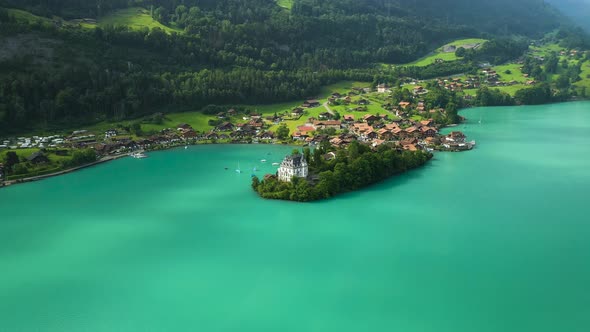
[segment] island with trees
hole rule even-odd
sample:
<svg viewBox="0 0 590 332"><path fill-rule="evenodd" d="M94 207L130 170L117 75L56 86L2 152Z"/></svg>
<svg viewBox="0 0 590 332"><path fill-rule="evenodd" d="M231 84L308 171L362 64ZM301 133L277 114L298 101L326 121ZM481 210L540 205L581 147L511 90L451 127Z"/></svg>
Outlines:
<svg viewBox="0 0 590 332"><path fill-rule="evenodd" d="M262 180L255 176L252 180L252 187L262 198L306 202L330 198L336 195L361 189L389 178L424 165L433 157L432 153L424 150L411 151L402 149L393 144L384 144L374 148L354 140L346 149L332 149L325 145L312 150L308 148L304 149L302 154L297 150L293 151L293 156L287 156L286 160L299 159L308 169L305 177L295 176L287 180L277 175L266 175Z"/></svg>

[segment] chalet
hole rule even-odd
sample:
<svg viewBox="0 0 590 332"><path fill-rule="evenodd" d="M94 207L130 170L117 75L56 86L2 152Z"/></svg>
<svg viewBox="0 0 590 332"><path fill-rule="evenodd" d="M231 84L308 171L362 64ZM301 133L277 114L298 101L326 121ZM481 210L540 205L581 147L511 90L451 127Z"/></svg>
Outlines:
<svg viewBox="0 0 590 332"><path fill-rule="evenodd" d="M449 133L445 138L446 141L451 142L461 143L465 141L466 137L462 132L458 131L454 131L450 133Z"/></svg>
<svg viewBox="0 0 590 332"><path fill-rule="evenodd" d="M232 131L234 129L234 125L232 123L228 122L224 122L216 127L216 130L221 131Z"/></svg>
<svg viewBox="0 0 590 332"><path fill-rule="evenodd" d="M420 86L415 86L413 90L413 93L416 95L424 94L428 92L424 87Z"/></svg>
<svg viewBox="0 0 590 332"><path fill-rule="evenodd" d="M526 85L532 85L536 84L536 81L534 80L530 80L526 82Z"/></svg>
<svg viewBox="0 0 590 332"><path fill-rule="evenodd" d="M305 132L294 132L292 136L293 140L302 141L308 138L309 136L309 134Z"/></svg>
<svg viewBox="0 0 590 332"><path fill-rule="evenodd" d="M192 127L188 124L184 123L180 123L182 124L177 125L177 130L186 129L192 129Z"/></svg>
<svg viewBox="0 0 590 332"><path fill-rule="evenodd" d="M253 113L251 114L250 115L250 119L256 121L262 119L262 115L257 113Z"/></svg>
<svg viewBox="0 0 590 332"><path fill-rule="evenodd" d="M340 147L344 145L345 143L341 138L337 137L334 138L330 140L330 144L336 147Z"/></svg>
<svg viewBox="0 0 590 332"><path fill-rule="evenodd" d="M213 139L219 139L219 135L217 133L211 132L207 134L206 133L205 138L210 140Z"/></svg>
<svg viewBox="0 0 590 332"><path fill-rule="evenodd" d="M197 137L197 133L193 130L185 130L181 133L181 137L185 139L193 138Z"/></svg>
<svg viewBox="0 0 590 332"><path fill-rule="evenodd" d="M348 96L343 99L343 100L345 104L350 104L352 100L350 96Z"/></svg>
<svg viewBox="0 0 590 332"><path fill-rule="evenodd" d="M340 93L336 92L334 93L332 93L331 97L335 99L343 98L342 97L342 95Z"/></svg>
<svg viewBox="0 0 590 332"><path fill-rule="evenodd" d="M373 148L375 148L385 143L387 141L380 139L376 139L374 140L373 140L372 144L371 144Z"/></svg>
<svg viewBox="0 0 590 332"><path fill-rule="evenodd" d="M317 129L327 129L329 128L338 129L336 130L341 129L341 121L337 120L327 120L325 121L315 121L313 124L313 126Z"/></svg>
<svg viewBox="0 0 590 332"><path fill-rule="evenodd" d="M118 135L118 133L116 129L110 129L105 132L105 139L109 139L110 138Z"/></svg>
<svg viewBox="0 0 590 332"><path fill-rule="evenodd" d="M377 87L377 92L380 93L386 93L390 91L389 88L389 86L385 84L379 84Z"/></svg>
<svg viewBox="0 0 590 332"><path fill-rule="evenodd" d="M50 161L49 160L43 153L39 151L34 153L25 159L28 159L26 160L34 164L40 164L47 163Z"/></svg>
<svg viewBox="0 0 590 332"><path fill-rule="evenodd" d="M300 107L294 108L291 112L292 117L299 117L304 114L304 109Z"/></svg>
<svg viewBox="0 0 590 332"><path fill-rule="evenodd" d="M365 123L354 123L353 126L352 130L358 135L366 133L373 130L373 129L369 124Z"/></svg>
<svg viewBox="0 0 590 332"><path fill-rule="evenodd" d="M408 102L403 101L398 104L402 109L407 109L411 104L412 103Z"/></svg>
<svg viewBox="0 0 590 332"><path fill-rule="evenodd" d="M225 119L226 117L226 113L224 112L219 112L217 115L218 118L221 119Z"/></svg>
<svg viewBox="0 0 590 332"><path fill-rule="evenodd" d="M429 120L424 120L420 121L420 125L425 126L429 126L433 125L433 120L431 119L427 119Z"/></svg>
<svg viewBox="0 0 590 332"><path fill-rule="evenodd" d="M343 117L345 122L353 122L355 121L354 116L355 115L344 115L344 117Z"/></svg>
<svg viewBox="0 0 590 332"><path fill-rule="evenodd" d="M398 127L398 128L392 130L393 135L399 139L403 139L407 137L408 135L408 134L405 130Z"/></svg>
<svg viewBox="0 0 590 332"><path fill-rule="evenodd" d="M417 146L414 144L404 144L406 145L402 145L403 149L409 151L417 151L419 150L418 146Z"/></svg>
<svg viewBox="0 0 590 332"><path fill-rule="evenodd" d="M275 137L274 133L270 131L268 131L261 134L260 137L263 140L273 140Z"/></svg>
<svg viewBox="0 0 590 332"><path fill-rule="evenodd" d="M411 136L416 137L421 135L421 133L417 126L412 126L404 130Z"/></svg>
<svg viewBox="0 0 590 332"><path fill-rule="evenodd" d="M312 108L320 106L320 102L319 101L314 99L310 99L305 101L302 106L305 108Z"/></svg>
<svg viewBox="0 0 590 332"><path fill-rule="evenodd" d="M369 101L363 98L362 98L356 103L359 105L368 105L369 103Z"/></svg>
<svg viewBox="0 0 590 332"><path fill-rule="evenodd" d="M368 131L365 135L368 139L375 139L379 137L378 133L372 130Z"/></svg>
<svg viewBox="0 0 590 332"><path fill-rule="evenodd" d="M431 127L425 126L420 128L421 133L423 137L432 137L436 136L437 132L436 129L435 129Z"/></svg>
<svg viewBox="0 0 590 332"><path fill-rule="evenodd" d="M227 115L230 116L235 116L237 114L236 110L232 108L233 109L229 109L227 112Z"/></svg>
<svg viewBox="0 0 590 332"><path fill-rule="evenodd" d="M333 117L333 115L331 113L327 112L323 112L318 115L319 119L325 120L326 119L332 119Z"/></svg>
<svg viewBox="0 0 590 332"><path fill-rule="evenodd" d="M366 114L368 115L363 116L363 120L368 123L370 123L378 120L378 118L374 115L370 114Z"/></svg>
<svg viewBox="0 0 590 332"><path fill-rule="evenodd" d="M386 129L387 128L383 128L378 131L379 138L382 140L388 140L386 141L392 140L394 136L392 132L391 131Z"/></svg>

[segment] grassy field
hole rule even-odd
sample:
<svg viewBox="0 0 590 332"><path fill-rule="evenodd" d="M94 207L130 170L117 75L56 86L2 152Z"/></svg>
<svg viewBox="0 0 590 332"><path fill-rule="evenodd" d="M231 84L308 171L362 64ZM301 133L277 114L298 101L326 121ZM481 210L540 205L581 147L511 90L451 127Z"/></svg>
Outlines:
<svg viewBox="0 0 590 332"><path fill-rule="evenodd" d="M585 93L590 94L590 62L588 61L582 65L582 72L579 76L583 79L580 81L575 83L575 85L581 88L582 87L586 87L587 91L588 92Z"/></svg>
<svg viewBox="0 0 590 332"><path fill-rule="evenodd" d="M530 50L532 51L534 55L536 55L544 57L549 55L554 52L559 54L559 52L564 49L557 44L545 44L547 45L537 46L530 46Z"/></svg>
<svg viewBox="0 0 590 332"><path fill-rule="evenodd" d="M501 81L506 82L515 81L519 82L523 82L527 80L523 75L522 71L520 69L521 65L513 63L514 64L508 64L492 67L500 76ZM506 71L510 71L510 74L507 74Z"/></svg>
<svg viewBox="0 0 590 332"><path fill-rule="evenodd" d="M116 11L102 18L98 22L98 26L113 25L121 25L130 27L130 28L139 30L146 28L150 29L159 28L168 33L176 32L181 34L182 30L174 27L166 26L158 22L151 17L150 12L146 9L138 7L134 7Z"/></svg>
<svg viewBox="0 0 590 332"><path fill-rule="evenodd" d="M530 87L524 84L516 84L511 86L494 87L490 87L490 89L498 89L511 95L513 97L518 90ZM463 91L465 94L475 96L477 92L478 89L468 89Z"/></svg>
<svg viewBox="0 0 590 332"><path fill-rule="evenodd" d="M207 122L217 118L213 115L207 115L199 112L167 113L162 124L151 124L145 123L141 124L141 129L145 132L155 132L167 128L174 128L181 123L186 123L192 126L196 131L205 132L213 129ZM290 112L294 108L301 105L303 100L292 101L280 103L259 105L241 105L254 112L265 115L280 114L286 112ZM346 93L353 87L366 87L370 85L369 83L346 81L337 83L323 87L318 95L314 97L322 103L326 102L328 97L335 92ZM138 120L131 121L130 120L118 122L103 122L87 127L82 128L97 134L99 134L111 128L115 128L119 125L127 126ZM313 109L308 109L305 115L296 121L288 121L284 122L293 130L298 126L304 124L308 117L313 116L317 117L320 113L325 112L325 108L321 106ZM240 115L230 120L234 123L244 122ZM275 130L276 126L270 129Z"/></svg>
<svg viewBox="0 0 590 332"><path fill-rule="evenodd" d="M33 23L38 22L44 25L48 26L53 25L52 20L48 18L44 17L37 16L29 12L17 9L7 9L8 14L16 19L17 21L22 22Z"/></svg>
<svg viewBox="0 0 590 332"><path fill-rule="evenodd" d="M286 9L290 10L292 8L293 4L293 0L276 0L278 6L279 6Z"/></svg>
<svg viewBox="0 0 590 332"><path fill-rule="evenodd" d="M455 52L443 52L443 49L448 46L454 45L458 48L464 45L482 43L488 41L484 39L470 38L472 39L464 39L456 40L450 43L444 45L438 48L428 56L422 58L410 63L404 64L399 64L405 66L426 66L434 63L436 59L442 59L445 61L454 61L459 59L455 54Z"/></svg>

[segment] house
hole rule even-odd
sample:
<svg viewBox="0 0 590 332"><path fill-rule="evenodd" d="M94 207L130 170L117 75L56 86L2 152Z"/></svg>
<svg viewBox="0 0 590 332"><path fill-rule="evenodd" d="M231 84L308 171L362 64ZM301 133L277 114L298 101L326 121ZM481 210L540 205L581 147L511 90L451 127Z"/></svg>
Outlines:
<svg viewBox="0 0 590 332"><path fill-rule="evenodd" d="M278 170L278 177L280 181L291 182L293 177L304 178L308 177L308 166L307 162L302 154L296 154L294 155L286 156L280 166Z"/></svg>
<svg viewBox="0 0 590 332"><path fill-rule="evenodd" d="M226 116L225 112L219 112L217 115L218 118L221 119L225 119L226 117Z"/></svg>
<svg viewBox="0 0 590 332"><path fill-rule="evenodd" d="M392 139L394 135L393 134L391 131L385 128L382 128L377 132L381 140L387 140L387 141Z"/></svg>
<svg viewBox="0 0 590 332"><path fill-rule="evenodd" d="M372 130L369 131L365 134L366 138L373 140L374 139L378 138L378 133Z"/></svg>
<svg viewBox="0 0 590 332"><path fill-rule="evenodd" d="M450 142L454 142L461 143L465 141L466 137L462 132L458 131L453 131L445 137L445 140Z"/></svg>
<svg viewBox="0 0 590 332"><path fill-rule="evenodd" d="M363 98L362 98L357 102L359 106L360 105L368 105L369 103L369 101Z"/></svg>
<svg viewBox="0 0 590 332"><path fill-rule="evenodd" d="M307 125L299 126L298 125L297 130L304 133L311 132L315 131L317 129L314 126L305 124Z"/></svg>
<svg viewBox="0 0 590 332"><path fill-rule="evenodd" d="M270 131L268 131L260 135L260 138L263 140L273 140L274 138L274 133Z"/></svg>
<svg viewBox="0 0 590 332"><path fill-rule="evenodd" d="M323 112L318 115L319 119L330 119L334 116L331 113L327 112Z"/></svg>
<svg viewBox="0 0 590 332"><path fill-rule="evenodd" d="M257 113L254 113L250 114L250 119L252 120L257 121L262 119L262 115Z"/></svg>
<svg viewBox="0 0 590 332"><path fill-rule="evenodd" d="M420 121L420 124L423 126L429 126L433 125L433 120L429 119L428 120L424 120Z"/></svg>
<svg viewBox="0 0 590 332"><path fill-rule="evenodd" d="M344 115L344 117L343 117L345 122L354 122L355 118L354 120L354 115Z"/></svg>
<svg viewBox="0 0 590 332"><path fill-rule="evenodd" d="M310 99L305 101L302 106L305 108L312 108L320 106L320 102L319 101L314 99Z"/></svg>
<svg viewBox="0 0 590 332"><path fill-rule="evenodd" d="M177 125L177 130L184 129L192 129L192 127L188 124L184 123L180 123L182 124Z"/></svg>
<svg viewBox="0 0 590 332"><path fill-rule="evenodd" d="M118 135L118 133L116 129L110 129L106 131L105 132L105 139L109 139L110 138Z"/></svg>
<svg viewBox="0 0 590 332"><path fill-rule="evenodd" d="M293 140L301 141L306 139L310 136L309 135L307 132L298 132L300 131L293 133L292 138L293 136Z"/></svg>
<svg viewBox="0 0 590 332"><path fill-rule="evenodd" d="M389 86L385 84L379 84L377 87L377 92L380 93L387 93L391 90L389 90Z"/></svg>
<svg viewBox="0 0 590 332"><path fill-rule="evenodd" d="M342 95L340 93L336 92L332 94L331 97L335 99L343 98L342 97Z"/></svg>
<svg viewBox="0 0 590 332"><path fill-rule="evenodd" d="M378 118L374 115L370 114L366 114L368 115L363 116L363 120L368 123L370 123L378 120Z"/></svg>
<svg viewBox="0 0 590 332"><path fill-rule="evenodd" d="M235 116L237 114L236 110L232 108L233 109L229 109L227 112L227 115L230 116Z"/></svg>
<svg viewBox="0 0 590 332"><path fill-rule="evenodd" d="M424 126L420 128L421 133L423 137L435 137L437 133L436 129L426 126Z"/></svg>
<svg viewBox="0 0 590 332"><path fill-rule="evenodd" d="M328 120L326 121L317 121L313 124L316 129L329 129L327 128L341 129L341 121L337 120Z"/></svg>
<svg viewBox="0 0 590 332"><path fill-rule="evenodd" d="M228 122L224 122L216 127L217 130L220 131L232 131L234 129L234 125L232 123Z"/></svg>
<svg viewBox="0 0 590 332"><path fill-rule="evenodd" d="M417 95L425 94L429 92L422 86L415 86L413 90L413 93Z"/></svg>
<svg viewBox="0 0 590 332"><path fill-rule="evenodd" d="M304 114L304 109L300 107L294 108L291 112L292 117L299 117Z"/></svg>
<svg viewBox="0 0 590 332"><path fill-rule="evenodd" d="M32 155L26 158L27 160L28 161L34 164L38 164L47 163L49 162L49 159L41 152L39 151L32 154Z"/></svg>
<svg viewBox="0 0 590 332"><path fill-rule="evenodd" d="M411 104L412 103L408 102L403 101L398 104L402 109L407 109Z"/></svg>

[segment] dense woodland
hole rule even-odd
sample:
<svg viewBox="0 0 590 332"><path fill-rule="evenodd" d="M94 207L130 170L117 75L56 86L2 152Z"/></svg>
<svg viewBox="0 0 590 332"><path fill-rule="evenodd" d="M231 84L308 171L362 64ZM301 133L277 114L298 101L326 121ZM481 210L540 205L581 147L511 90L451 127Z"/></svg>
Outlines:
<svg viewBox="0 0 590 332"><path fill-rule="evenodd" d="M0 10L0 37L16 39L39 38L49 44L27 54L0 59L0 128L4 131L60 127L103 120L118 120L137 117L157 112L198 110L211 104L269 103L313 96L324 85L346 79L379 82L391 82L408 77L422 79L473 71L477 60L498 63L520 56L528 45L528 40L558 27L565 19L538 1L501 1L503 6L455 0L433 2L421 0L407 2L387 1L295 0L292 10L281 8L272 0L23 0L0 0L0 6L19 7L47 17L60 16L66 18L99 18L115 9L136 6L150 8L153 17L165 25L176 27L183 32L169 34L159 29L133 31L123 25L89 29L19 21L5 11ZM422 67L396 67L388 70L375 63L404 63L418 58L445 41L467 36L479 36L493 39L479 50L466 52L465 60ZM573 45L589 42L576 32L563 28L564 34ZM494 7L503 9L499 16ZM495 22L491 26L483 22Z"/></svg>

